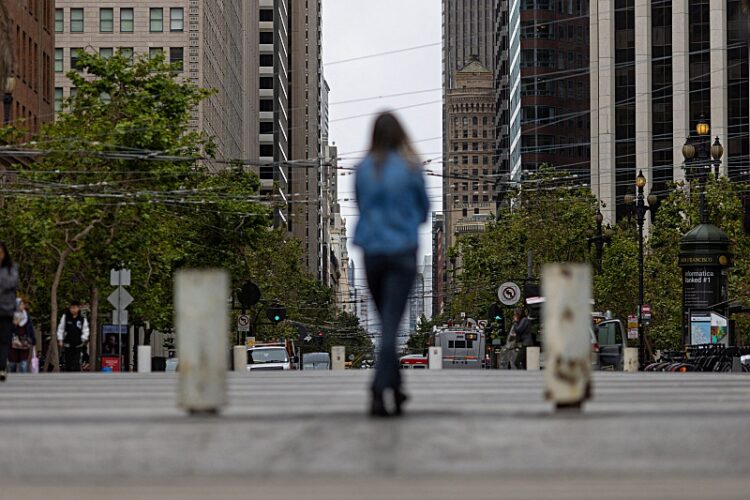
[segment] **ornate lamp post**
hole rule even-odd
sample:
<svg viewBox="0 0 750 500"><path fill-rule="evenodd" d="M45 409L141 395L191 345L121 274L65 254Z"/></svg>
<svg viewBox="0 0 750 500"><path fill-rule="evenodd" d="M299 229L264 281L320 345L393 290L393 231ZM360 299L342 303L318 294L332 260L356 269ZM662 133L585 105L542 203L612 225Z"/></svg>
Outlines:
<svg viewBox="0 0 750 500"><path fill-rule="evenodd" d="M13 101L13 96L12 96L16 83L16 79L12 76L8 76L4 84L4 94L3 98L4 110L4 119L3 124L8 125L10 121L11 110Z"/></svg>
<svg viewBox="0 0 750 500"><path fill-rule="evenodd" d="M687 138L682 150L685 159L684 166L687 179L691 184L697 180L699 189L701 225L708 223L708 216L705 197L705 186L709 173L713 173L718 177L722 158L724 153L724 149L717 136L711 145L710 140L710 125L702 116L696 126L694 136Z"/></svg>
<svg viewBox="0 0 750 500"><path fill-rule="evenodd" d="M641 363L645 363L645 342L642 315L642 307L644 303L644 228L646 213L650 211L653 219L658 202L658 198L653 192L646 197L644 194L644 189L647 183L647 179L640 170L635 182L637 190L637 196L630 193L626 194L625 199L625 203L633 207L636 216L636 220L638 228L638 241L639 245L638 256L639 271L638 320L639 342L639 358ZM644 202L648 200L648 205Z"/></svg>

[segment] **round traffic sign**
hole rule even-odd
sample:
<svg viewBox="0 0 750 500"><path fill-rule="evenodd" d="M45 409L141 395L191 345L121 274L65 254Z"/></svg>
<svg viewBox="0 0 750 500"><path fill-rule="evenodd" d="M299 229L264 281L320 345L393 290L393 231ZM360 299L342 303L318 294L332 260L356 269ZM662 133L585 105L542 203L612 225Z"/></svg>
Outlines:
<svg viewBox="0 0 750 500"><path fill-rule="evenodd" d="M498 298L503 305L510 306L515 305L519 300L521 295L521 291L519 286L512 282L506 282L501 285L498 290Z"/></svg>

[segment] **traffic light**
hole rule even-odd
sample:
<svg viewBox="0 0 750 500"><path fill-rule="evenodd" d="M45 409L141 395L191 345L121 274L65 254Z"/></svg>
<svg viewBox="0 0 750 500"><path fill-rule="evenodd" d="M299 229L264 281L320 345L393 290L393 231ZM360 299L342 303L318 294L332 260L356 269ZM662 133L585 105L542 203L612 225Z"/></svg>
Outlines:
<svg viewBox="0 0 750 500"><path fill-rule="evenodd" d="M496 303L494 303L490 306L488 314L488 318L490 322L502 322L504 318L503 317L503 312L501 307Z"/></svg>
<svg viewBox="0 0 750 500"><path fill-rule="evenodd" d="M268 320L275 326L286 318L286 311L285 307L277 303L275 303L268 307L266 312Z"/></svg>

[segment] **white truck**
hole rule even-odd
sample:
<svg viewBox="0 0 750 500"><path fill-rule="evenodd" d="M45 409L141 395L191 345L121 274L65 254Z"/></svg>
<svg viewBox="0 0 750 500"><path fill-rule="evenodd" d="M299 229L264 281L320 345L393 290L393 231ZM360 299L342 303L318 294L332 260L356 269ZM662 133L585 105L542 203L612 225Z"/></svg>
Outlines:
<svg viewBox="0 0 750 500"><path fill-rule="evenodd" d="M290 370L294 369L294 364L293 347L288 343L279 343L257 344L247 349L247 371L267 371Z"/></svg>

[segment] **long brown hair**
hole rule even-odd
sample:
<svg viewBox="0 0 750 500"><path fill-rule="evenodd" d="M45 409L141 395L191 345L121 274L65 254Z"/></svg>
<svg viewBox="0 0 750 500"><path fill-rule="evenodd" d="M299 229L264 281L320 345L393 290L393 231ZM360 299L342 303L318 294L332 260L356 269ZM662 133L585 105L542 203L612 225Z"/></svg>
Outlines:
<svg viewBox="0 0 750 500"><path fill-rule="evenodd" d="M410 165L415 168L419 167L420 163L407 134L400 122L392 112L383 112L377 118L374 124L373 129L371 146L369 152L374 158L377 167L381 167L385 161L388 155L394 152L400 153Z"/></svg>

